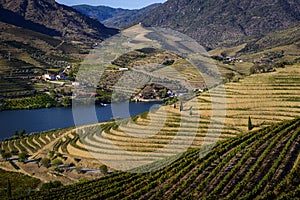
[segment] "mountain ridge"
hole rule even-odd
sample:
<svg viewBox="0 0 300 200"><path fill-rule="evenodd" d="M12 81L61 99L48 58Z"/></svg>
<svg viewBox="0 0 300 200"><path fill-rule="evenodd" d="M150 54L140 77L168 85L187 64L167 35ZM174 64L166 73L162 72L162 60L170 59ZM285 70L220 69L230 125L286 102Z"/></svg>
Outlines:
<svg viewBox="0 0 300 200"><path fill-rule="evenodd" d="M76 41L93 39L94 40L102 40L115 34L118 33L118 30L105 27L105 26L96 20L82 14L70 7L56 3L54 0L49 1L41 0L15 0L17 1L0 0L1 6L8 12L12 12L16 16L25 21L29 21L37 25L43 26L46 28L54 30L60 34L63 37L70 40L76 40ZM5 21L2 16L1 21Z"/></svg>
<svg viewBox="0 0 300 200"><path fill-rule="evenodd" d="M156 3L140 9L134 9L132 10L130 9L114 8L106 6L93 6L82 4L84 5L79 5L73 6L73 8L85 15L89 16L96 19L105 25L105 26L115 28L127 28L135 24L139 23L141 18L148 13L161 5L160 3Z"/></svg>
<svg viewBox="0 0 300 200"><path fill-rule="evenodd" d="M250 1L243 1L231 0L229 1L219 0L215 2L211 2L207 0L169 0L153 11L147 15L141 20L145 26L158 26L171 28L184 33L195 39L203 45L212 48L222 45L223 41L230 43L245 37L249 37L262 35L287 28L297 24L300 20L300 2L296 0L284 0L272 1L268 0L260 1L256 0Z"/></svg>

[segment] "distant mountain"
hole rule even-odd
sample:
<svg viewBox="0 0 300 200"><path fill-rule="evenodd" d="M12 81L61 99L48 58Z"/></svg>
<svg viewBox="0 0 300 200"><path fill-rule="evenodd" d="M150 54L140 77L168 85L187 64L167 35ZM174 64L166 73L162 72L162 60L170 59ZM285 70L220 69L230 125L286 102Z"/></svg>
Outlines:
<svg viewBox="0 0 300 200"><path fill-rule="evenodd" d="M86 15L96 19L108 27L119 28L126 28L131 26L140 22L141 18L142 18L147 14L161 5L161 4L157 3L159 4L153 4L144 8L140 9L132 10L117 8L113 8L105 6L97 6L81 5L73 6L73 8L82 13Z"/></svg>
<svg viewBox="0 0 300 200"><path fill-rule="evenodd" d="M244 37L254 37L280 30L296 25L300 20L300 0L218 0L214 1L206 0L170 0L165 3L146 15L142 21L144 26L153 26L168 27L179 31L185 33L198 41L204 46L213 48L219 46L233 43Z"/></svg>
<svg viewBox="0 0 300 200"><path fill-rule="evenodd" d="M61 36L68 39L80 41L94 39L99 40L104 39L119 32L115 29L107 28L101 23L82 14L70 7L58 4L53 0L13 0L15 1L7 0L0 0L0 21L3 22L21 27L38 32L56 36Z"/></svg>

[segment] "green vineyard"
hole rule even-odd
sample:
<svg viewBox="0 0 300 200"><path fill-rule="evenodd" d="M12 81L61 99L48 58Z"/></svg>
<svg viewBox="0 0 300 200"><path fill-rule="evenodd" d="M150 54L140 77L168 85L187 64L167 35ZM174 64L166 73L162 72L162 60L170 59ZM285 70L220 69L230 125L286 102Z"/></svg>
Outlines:
<svg viewBox="0 0 300 200"><path fill-rule="evenodd" d="M298 119L277 124L255 131L243 134L231 139L219 142L215 146L207 155L201 158L201 149L193 149L188 151L177 160L159 171L155 171L147 173L131 173L117 172L99 179L82 183L79 183L53 190L36 192L24 198L27 199L272 199L276 198L281 199L293 199L300 196L300 191L300 119Z"/></svg>

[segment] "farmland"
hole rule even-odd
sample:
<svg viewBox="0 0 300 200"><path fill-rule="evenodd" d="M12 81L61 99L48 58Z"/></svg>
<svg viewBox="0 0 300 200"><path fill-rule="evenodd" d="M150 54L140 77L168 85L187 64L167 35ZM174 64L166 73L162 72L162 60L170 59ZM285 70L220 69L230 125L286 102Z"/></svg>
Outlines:
<svg viewBox="0 0 300 200"><path fill-rule="evenodd" d="M294 119L300 116L299 97L299 66L295 65L280 69L273 73L252 75L239 81L225 84L226 94L226 102L225 107L217 107L215 115L213 117L212 105L220 105L221 89L217 87L206 92L191 101L183 102L183 110L180 111L180 101L172 105L163 106L148 113L144 113L130 119L123 119L104 123L47 132L13 140L8 140L0 143L1 150L7 152L27 152L34 159L49 157L50 151L54 155L59 155L65 158L64 164L70 164L76 159L82 160L75 165L96 169L103 163L111 166L112 170L117 169L128 170L136 166L142 166L170 158L176 160L181 153L188 149L198 149L217 142L227 141L245 134L248 130L248 118L251 117L254 129L267 128L272 124ZM43 179L53 180L48 176L43 174ZM64 179L64 183L72 182L68 179ZM28 166L27 170L33 169ZM75 179L81 178L76 175ZM21 165L25 167L30 164Z"/></svg>
<svg viewBox="0 0 300 200"><path fill-rule="evenodd" d="M75 184L58 189L54 189L50 191L37 192L27 197L29 199L64 199L68 198L75 199L164 199L184 198L193 199L205 198L203 199L218 199L222 198L229 199L237 198L250 199L257 198L264 199L277 198L282 199L299 197L299 181L300 165L298 157L299 153L300 135L300 122L298 117L297 119L276 124L259 130L246 133L225 141L217 143L213 150L203 157L201 157L201 149L195 149L187 151L182 157L161 170L142 174L135 174L118 172L113 175L89 182Z"/></svg>

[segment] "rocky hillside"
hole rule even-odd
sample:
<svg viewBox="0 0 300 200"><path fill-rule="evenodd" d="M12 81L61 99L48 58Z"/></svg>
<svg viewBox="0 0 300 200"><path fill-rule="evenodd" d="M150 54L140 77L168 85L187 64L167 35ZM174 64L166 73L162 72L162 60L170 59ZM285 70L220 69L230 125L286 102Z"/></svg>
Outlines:
<svg viewBox="0 0 300 200"><path fill-rule="evenodd" d="M268 49L279 47L287 46L289 45L293 45L297 48L300 48L300 22L299 24L290 28L270 33L261 37L256 38L252 38L248 40L246 38L245 43L248 43L242 51L243 53L262 51Z"/></svg>
<svg viewBox="0 0 300 200"><path fill-rule="evenodd" d="M161 5L162 4L153 4L151 5L141 9L132 10L117 8L113 8L105 6L97 6L81 5L73 6L73 8L86 15L96 19L105 25L105 26L117 28L126 28L131 26L140 22L141 18L145 16L147 14L154 9L155 9Z"/></svg>
<svg viewBox="0 0 300 200"><path fill-rule="evenodd" d="M25 28L39 32L43 33L47 33L47 32L51 35L63 36L65 38L72 40L84 40L97 39L95 40L103 39L117 33L117 30L108 28L94 19L92 19L78 12L73 8L58 4L53 0L17 0L13 1L7 0L0 0L1 13L7 13L8 15L1 14L0 21L16 25Z"/></svg>
<svg viewBox="0 0 300 200"><path fill-rule="evenodd" d="M300 20L300 2L297 0L253 0L249 1L241 0L218 0L214 1L204 0L169 0L142 19L143 24L147 26L159 26L172 28L187 34L202 43L204 46L212 48L234 42L244 37L250 37L262 35L296 25Z"/></svg>

